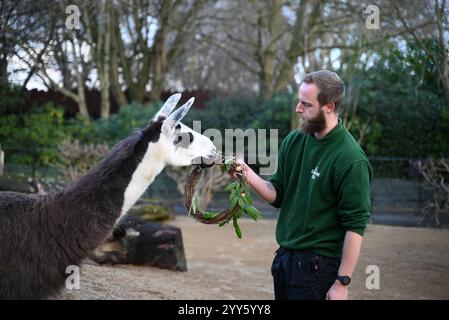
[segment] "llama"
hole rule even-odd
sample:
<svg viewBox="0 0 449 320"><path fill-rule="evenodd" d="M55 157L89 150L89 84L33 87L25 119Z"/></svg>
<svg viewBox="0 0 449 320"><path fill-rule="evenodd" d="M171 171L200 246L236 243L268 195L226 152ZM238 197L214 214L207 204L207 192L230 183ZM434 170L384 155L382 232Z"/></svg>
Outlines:
<svg viewBox="0 0 449 320"><path fill-rule="evenodd" d="M79 265L84 258L105 240L119 220L133 205L166 165L183 166L198 164L205 166L213 165L216 155L216 150L211 140L204 136L195 132L180 122L193 103L194 98L172 113L182 95L176 94L170 97L145 128L137 131L115 145L106 157L76 182L60 192L43 195L8 192L0 192L0 299L43 299L58 293L63 286L67 277L66 268L70 265Z"/></svg>

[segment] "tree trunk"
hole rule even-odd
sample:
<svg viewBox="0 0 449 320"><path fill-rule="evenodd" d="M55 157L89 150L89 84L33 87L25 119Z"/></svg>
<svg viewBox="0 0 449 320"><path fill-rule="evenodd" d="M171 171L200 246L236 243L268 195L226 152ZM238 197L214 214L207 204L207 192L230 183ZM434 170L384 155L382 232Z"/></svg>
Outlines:
<svg viewBox="0 0 449 320"><path fill-rule="evenodd" d="M6 53L1 53L0 56L0 86L4 86L8 84L8 72L7 74L8 61L6 58ZM5 56L5 57L3 56L4 54Z"/></svg>
<svg viewBox="0 0 449 320"><path fill-rule="evenodd" d="M118 66L117 61L116 52L113 52L111 56L111 86L112 92L116 100L118 101L119 107L123 107L128 105L129 104L121 88L119 80L118 70Z"/></svg>
<svg viewBox="0 0 449 320"><path fill-rule="evenodd" d="M446 42L444 35L445 34L444 25L444 16L446 4L446 0L443 0L441 4L441 8L438 7L438 1L435 1L434 6L435 4L435 12L437 23L438 28L439 42L442 52L442 81L445 87L446 91L446 95L449 95L449 71L448 50Z"/></svg>
<svg viewBox="0 0 449 320"><path fill-rule="evenodd" d="M155 44L155 53L152 60L153 62L153 74L151 92L149 98L150 102L154 102L158 101L162 90L163 90L163 86L165 78L166 68L166 56L164 51L165 47L165 37L164 30L161 30L161 33L156 37Z"/></svg>
<svg viewBox="0 0 449 320"><path fill-rule="evenodd" d="M154 102L158 101L162 90L163 90L163 85L165 77L165 57L163 52L164 48L163 44L160 45L161 48L156 48L156 54L154 58L154 72L151 91L150 96L150 102Z"/></svg>
<svg viewBox="0 0 449 320"><path fill-rule="evenodd" d="M8 56L9 44L5 36L3 36L0 40L1 45L4 47L0 48L0 86L3 86L8 84L8 75L7 71L8 65Z"/></svg>
<svg viewBox="0 0 449 320"><path fill-rule="evenodd" d="M275 92L274 83L277 62L276 59L276 53L278 41L282 36L284 27L283 23L284 19L282 12L283 0L273 0L269 2L271 10L265 15L260 14L258 21L257 57L258 59L260 71L260 96L264 99L268 99L272 97ZM266 29L267 35L266 44L264 41L262 31Z"/></svg>
<svg viewBox="0 0 449 320"><path fill-rule="evenodd" d="M276 80L273 91L274 94L278 93L284 90L288 87L288 85L294 82L294 69L293 71L294 66L293 64L289 64L289 65L286 64L284 69L279 75Z"/></svg>
<svg viewBox="0 0 449 320"><path fill-rule="evenodd" d="M80 113L84 118L83 121L85 124L89 124L90 122L90 115L89 115L87 103L85 97L85 90L84 83L79 81L78 84L78 95L79 99L78 102Z"/></svg>
<svg viewBox="0 0 449 320"><path fill-rule="evenodd" d="M103 77L103 81L104 85L101 86L101 118L104 119L108 119L110 115L110 102L109 83L107 77Z"/></svg>
<svg viewBox="0 0 449 320"><path fill-rule="evenodd" d="M111 86L112 92L116 100L118 101L119 107L127 106L129 104L121 88L119 78L118 70L119 66L118 63L117 58L119 54L118 52L119 48L116 41L116 34L115 34L118 23L117 18L116 11L111 8L111 28L110 30L112 38L111 39Z"/></svg>
<svg viewBox="0 0 449 320"><path fill-rule="evenodd" d="M109 118L110 114L110 80L111 48L111 33L113 32L111 22L111 6L110 1L106 1L104 5L103 15L104 15L103 23L103 27L98 29L101 31L106 31L99 34L99 37L104 36L104 56L99 60L103 63L102 74L100 77L101 97L102 95L101 104L101 118L105 119ZM99 47L98 50L102 50Z"/></svg>
<svg viewBox="0 0 449 320"><path fill-rule="evenodd" d="M77 100L79 107L80 114L84 117L84 120L83 120L86 124L90 123L90 118L86 101L85 94L85 88L83 79L81 71L79 69L79 57L76 48L75 42L73 39L71 40L73 51L73 59L76 76L76 77L78 84L77 88L78 92L78 100Z"/></svg>
<svg viewBox="0 0 449 320"><path fill-rule="evenodd" d="M165 25L169 23L171 4L167 1L163 6L161 10L161 25L157 32L155 36L154 45L152 61L153 71L152 84L150 96L150 101L154 102L158 100L163 87L163 83L165 79L166 67L166 57L165 46L167 29L166 29Z"/></svg>
<svg viewBox="0 0 449 320"><path fill-rule="evenodd" d="M141 103L143 103L147 97L146 88L150 78L150 64L152 60L150 49L148 46L149 39L140 33L138 34L137 39L133 39L132 50L130 57L126 55L127 50L124 39L122 37L119 20L116 18L121 13L114 10L114 18L113 31L114 39L113 43L117 44L117 54L118 60L116 63L113 59L113 64L119 64L122 68L122 76L127 88L129 100L124 97L118 99L120 104L127 100L127 103L135 101ZM120 87L118 83L118 68L112 72L114 81L113 87L116 94L120 95L119 90ZM127 24L130 20L137 26L139 18L136 10L133 13L127 16ZM113 75L117 70L117 76Z"/></svg>

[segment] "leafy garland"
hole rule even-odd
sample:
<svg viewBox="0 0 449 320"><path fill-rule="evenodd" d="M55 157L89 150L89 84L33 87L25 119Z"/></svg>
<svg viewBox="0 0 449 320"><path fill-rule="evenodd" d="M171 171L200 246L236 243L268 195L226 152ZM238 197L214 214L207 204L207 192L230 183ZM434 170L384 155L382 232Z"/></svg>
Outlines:
<svg viewBox="0 0 449 320"><path fill-rule="evenodd" d="M238 238L242 239L242 232L238 223L238 219L245 213L254 220L257 221L262 218L261 212L253 206L253 200L250 191L249 183L243 173L235 170L239 165L236 161L235 157L225 159L220 165L222 172L226 174L232 168L236 174L237 180L229 184L224 190L230 192L229 199L229 207L221 212L215 211L207 211L201 208L199 198L195 188L203 169L199 167L194 167L186 185L185 200L185 204L190 216L203 223L210 224L217 224L221 227L227 224L232 220L235 231Z"/></svg>

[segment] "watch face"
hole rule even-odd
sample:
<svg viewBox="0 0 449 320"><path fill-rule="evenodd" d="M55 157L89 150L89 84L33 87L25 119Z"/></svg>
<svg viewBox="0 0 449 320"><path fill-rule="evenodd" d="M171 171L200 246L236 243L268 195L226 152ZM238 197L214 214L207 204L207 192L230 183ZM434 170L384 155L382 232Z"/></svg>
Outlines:
<svg viewBox="0 0 449 320"><path fill-rule="evenodd" d="M346 276L339 276L338 279L343 285L347 285L349 284L351 280L350 277Z"/></svg>

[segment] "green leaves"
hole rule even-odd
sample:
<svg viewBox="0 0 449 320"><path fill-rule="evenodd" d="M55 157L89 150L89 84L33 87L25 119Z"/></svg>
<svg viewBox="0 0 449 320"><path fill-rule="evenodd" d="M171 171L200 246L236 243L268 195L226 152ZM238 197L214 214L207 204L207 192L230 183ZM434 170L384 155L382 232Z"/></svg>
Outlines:
<svg viewBox="0 0 449 320"><path fill-rule="evenodd" d="M211 219L217 216L218 214L218 212L212 211L207 211L203 213L202 217L206 219Z"/></svg>
<svg viewBox="0 0 449 320"><path fill-rule="evenodd" d="M238 197L233 197L230 202L230 205L229 210L231 210L232 211L236 206L238 202Z"/></svg>
<svg viewBox="0 0 449 320"><path fill-rule="evenodd" d="M240 238L242 237L242 232L238 223L238 219L244 214L246 214L251 218L256 221L262 218L262 214L258 209L253 206L253 200L251 195L249 186L246 180L242 179L231 183L223 190L230 192L229 201L229 211L234 211L238 204L239 208L232 217L233 221L233 225L237 236ZM223 226L230 221L223 221L219 226ZM223 170L230 171L225 168L224 167ZM226 165L223 163L222 167Z"/></svg>
<svg viewBox="0 0 449 320"><path fill-rule="evenodd" d="M251 219L257 221L262 218L261 212L253 206L253 200L250 193L250 188L248 183L243 174L237 176L237 180L229 184L224 190L230 193L229 198L229 208L216 220L210 223L219 222L219 228L227 224L232 220L234 229L237 236L240 240L242 237L242 232L240 227L238 221L244 214L248 215ZM198 220L198 213L202 215L200 219L204 220L213 219L220 215L220 212L210 211L206 211L201 208L199 199L197 193L192 197L192 201L189 210L189 215L194 214ZM228 172L235 163L235 157L224 160L223 164L220 165L223 172Z"/></svg>
<svg viewBox="0 0 449 320"><path fill-rule="evenodd" d="M260 211L256 208L250 205L243 208L243 210L252 218L256 221L262 218L263 217Z"/></svg>
<svg viewBox="0 0 449 320"><path fill-rule="evenodd" d="M222 172L229 172L229 171L231 168L232 163L234 162L234 158L232 157L233 158L228 158L224 160L224 162L221 167Z"/></svg>
<svg viewBox="0 0 449 320"><path fill-rule="evenodd" d="M226 191L231 191L234 187L235 189L235 186L239 183L237 182L233 182L224 189Z"/></svg>
<svg viewBox="0 0 449 320"><path fill-rule="evenodd" d="M253 203L253 201L251 196L249 192L250 191L245 191L243 196L245 201L250 205L254 204Z"/></svg>
<svg viewBox="0 0 449 320"><path fill-rule="evenodd" d="M238 219L234 214L233 219L233 223L237 237L240 239L242 238L242 233L237 221Z"/></svg>

